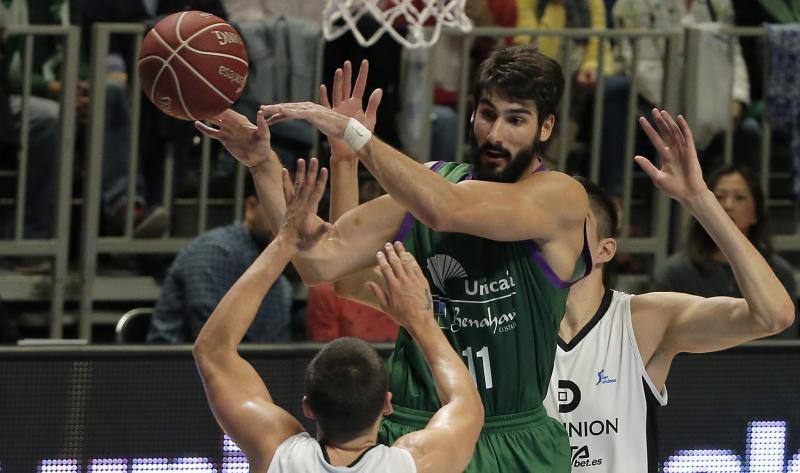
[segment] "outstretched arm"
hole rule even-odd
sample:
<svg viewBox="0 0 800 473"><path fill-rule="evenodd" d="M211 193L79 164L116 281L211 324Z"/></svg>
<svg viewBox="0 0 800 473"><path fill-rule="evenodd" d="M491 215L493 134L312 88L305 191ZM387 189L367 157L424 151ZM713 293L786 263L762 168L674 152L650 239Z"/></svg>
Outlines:
<svg viewBox="0 0 800 473"><path fill-rule="evenodd" d="M730 264L743 298L716 297L706 298L677 293L653 293L634 298L634 312L641 312L647 320L638 325L645 337L652 350L670 356L680 352L709 352L731 347L747 341L776 333L791 325L794 318L794 303L764 258L732 221L703 180L691 131L684 118L679 115L677 124L667 112L654 110L653 115L661 134L656 132L644 118L640 118L640 123L659 153L662 163L660 170L644 157L638 156L634 159L651 178L656 186L687 209L699 222L715 242Z"/></svg>
<svg viewBox="0 0 800 473"><path fill-rule="evenodd" d="M372 257L385 241L392 239L398 232L406 211L388 196L383 196L349 212L337 221L329 235L312 249L297 253L292 261L306 284L315 285L321 282L337 280L352 273L373 265ZM199 131L222 142L235 158L248 168L251 172L260 201L266 212L271 230L276 234L285 211L281 187L281 163L270 147L269 132L263 113L259 112L256 126L245 117L230 109L210 121L218 128L213 128L199 122L194 123ZM316 219L317 226L325 223L320 219Z"/></svg>
<svg viewBox="0 0 800 473"><path fill-rule="evenodd" d="M404 436L397 440L393 446L408 450L414 459L419 472L462 472L470 461L482 426L484 413L481 399L466 367L444 336L433 315L431 294L427 281L413 256L405 251L400 242L393 245L387 243L383 251L378 253L377 259L387 290L383 290L376 283L370 283L370 288L386 313L409 332L421 350L430 367L442 406L434 415L424 429Z"/></svg>
<svg viewBox="0 0 800 473"><path fill-rule="evenodd" d="M523 177L518 182L509 184L470 180L455 185L372 135L358 151L359 158L391 196L423 223L437 231L466 233L497 241L513 241L531 239L546 243L563 237L564 233L573 231L577 235L588 212L588 199L581 185L562 173L545 172ZM288 119L305 119L328 136L343 139L348 128L349 118L316 104L306 102L265 106L261 109L271 115L270 123ZM554 206L553 201L563 205Z"/></svg>
<svg viewBox="0 0 800 473"><path fill-rule="evenodd" d="M276 237L264 251L224 296L200 332L193 348L193 352L212 412L221 428L233 439L246 455L254 471L266 471L277 448L288 437L304 430L301 424L285 410L275 405L264 382L252 366L238 354L237 347L251 324L264 297L295 253L302 249L311 247L322 237L327 228L315 225L313 221L319 201L324 191L327 175L324 169L318 180L316 175L317 163L313 159L307 177L303 175L298 179L294 194L286 196L289 205L286 216ZM298 166L298 175L305 174L302 159ZM288 174L283 178L288 182Z"/></svg>

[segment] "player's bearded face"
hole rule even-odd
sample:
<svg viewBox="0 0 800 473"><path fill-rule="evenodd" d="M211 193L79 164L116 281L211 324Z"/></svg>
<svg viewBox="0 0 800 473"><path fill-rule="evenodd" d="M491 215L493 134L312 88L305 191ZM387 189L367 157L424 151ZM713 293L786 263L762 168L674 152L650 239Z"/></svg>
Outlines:
<svg viewBox="0 0 800 473"><path fill-rule="evenodd" d="M474 169L476 179L488 181L509 183L516 182L530 166L534 158L541 154L542 148L538 130L532 144L521 149L514 155L502 145L494 145L487 140L480 146L476 145L472 147L471 159ZM488 154L502 159L506 164L501 166L491 165L484 159Z"/></svg>

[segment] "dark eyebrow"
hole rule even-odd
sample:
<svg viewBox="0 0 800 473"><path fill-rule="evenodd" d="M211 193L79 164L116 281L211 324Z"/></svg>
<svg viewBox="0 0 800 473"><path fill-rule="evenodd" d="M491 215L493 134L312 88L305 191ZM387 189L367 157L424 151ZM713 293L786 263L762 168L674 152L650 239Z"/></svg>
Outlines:
<svg viewBox="0 0 800 473"><path fill-rule="evenodd" d="M495 107L493 103L489 100L486 98L484 97L480 99L479 104L482 104L490 107L494 109Z"/></svg>
<svg viewBox="0 0 800 473"><path fill-rule="evenodd" d="M512 108L505 111L504 110L504 114L523 114L527 115L532 116L532 112L528 109L523 107L515 107L517 108ZM496 109L495 105L488 99L484 97L480 99L479 103L487 106L493 109Z"/></svg>
<svg viewBox="0 0 800 473"><path fill-rule="evenodd" d="M532 116L532 112L529 110L525 108L519 107L521 108L513 108L505 111L506 114L525 114L531 116Z"/></svg>

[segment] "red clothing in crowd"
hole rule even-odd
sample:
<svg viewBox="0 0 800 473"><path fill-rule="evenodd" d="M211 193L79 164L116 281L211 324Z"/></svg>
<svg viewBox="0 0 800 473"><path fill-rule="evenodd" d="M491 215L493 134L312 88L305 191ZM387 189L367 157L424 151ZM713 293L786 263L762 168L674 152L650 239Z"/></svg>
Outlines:
<svg viewBox="0 0 800 473"><path fill-rule="evenodd" d="M307 333L310 340L323 342L332 340L339 337L353 337L372 342L387 342L396 340L399 328L397 324L386 314L364 305L338 297L335 293L333 283L325 283L310 289L308 300L306 324Z"/></svg>

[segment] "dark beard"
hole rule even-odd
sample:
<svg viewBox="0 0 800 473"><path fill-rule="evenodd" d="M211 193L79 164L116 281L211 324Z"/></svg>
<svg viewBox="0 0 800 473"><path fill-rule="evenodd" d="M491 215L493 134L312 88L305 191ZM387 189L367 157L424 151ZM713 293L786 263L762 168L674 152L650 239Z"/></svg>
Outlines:
<svg viewBox="0 0 800 473"><path fill-rule="evenodd" d="M482 146L473 145L470 160L473 165L475 178L479 180L507 183L512 183L517 181L530 166L533 160L541 154L542 144L537 134L532 145L522 149L512 158L509 151L504 148L492 146L487 142ZM497 170L483 163L481 157L487 150L491 150L505 154L506 158L510 157L508 165L501 170Z"/></svg>

